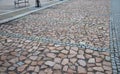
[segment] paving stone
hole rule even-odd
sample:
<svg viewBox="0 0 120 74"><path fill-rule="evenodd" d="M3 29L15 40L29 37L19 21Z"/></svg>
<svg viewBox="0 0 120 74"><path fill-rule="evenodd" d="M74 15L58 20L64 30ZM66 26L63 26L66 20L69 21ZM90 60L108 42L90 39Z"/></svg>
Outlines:
<svg viewBox="0 0 120 74"><path fill-rule="evenodd" d="M77 51L78 51L78 47L71 47L72 50Z"/></svg>
<svg viewBox="0 0 120 74"><path fill-rule="evenodd" d="M103 61L103 65L106 66L111 66L111 63L109 62Z"/></svg>
<svg viewBox="0 0 120 74"><path fill-rule="evenodd" d="M110 61L112 59L108 56L106 56L105 59L106 61Z"/></svg>
<svg viewBox="0 0 120 74"><path fill-rule="evenodd" d="M16 67L12 66L13 67L9 67L8 70L15 70Z"/></svg>
<svg viewBox="0 0 120 74"><path fill-rule="evenodd" d="M85 59L86 58L82 55L77 55L77 58L81 59Z"/></svg>
<svg viewBox="0 0 120 74"><path fill-rule="evenodd" d="M17 71L21 72L24 71L27 66L28 65L24 65L19 67L18 66Z"/></svg>
<svg viewBox="0 0 120 74"><path fill-rule="evenodd" d="M76 51L70 50L70 54L76 55L78 53Z"/></svg>
<svg viewBox="0 0 120 74"><path fill-rule="evenodd" d="M54 62L56 63L60 63L62 59L60 58L54 58Z"/></svg>
<svg viewBox="0 0 120 74"><path fill-rule="evenodd" d="M104 69L101 67L93 67L93 69L97 71L100 71L104 72Z"/></svg>
<svg viewBox="0 0 120 74"><path fill-rule="evenodd" d="M41 68L39 69L44 69L48 67L45 65L41 65Z"/></svg>
<svg viewBox="0 0 120 74"><path fill-rule="evenodd" d="M33 61L32 60L31 65L35 65L34 66L38 64L37 61Z"/></svg>
<svg viewBox="0 0 120 74"><path fill-rule="evenodd" d="M55 64L53 68L54 69L61 69L63 67L59 64Z"/></svg>
<svg viewBox="0 0 120 74"><path fill-rule="evenodd" d="M93 55L99 57L100 56L98 52L96 51L94 51Z"/></svg>
<svg viewBox="0 0 120 74"><path fill-rule="evenodd" d="M8 62L14 63L18 62L18 58L13 58L15 59L12 59Z"/></svg>
<svg viewBox="0 0 120 74"><path fill-rule="evenodd" d="M31 60L27 59L24 61L26 64L30 64L31 62Z"/></svg>
<svg viewBox="0 0 120 74"><path fill-rule="evenodd" d="M71 58L70 61L71 62L74 64L77 60L76 58Z"/></svg>
<svg viewBox="0 0 120 74"><path fill-rule="evenodd" d="M64 54L68 54L68 52L69 51L65 50L60 51Z"/></svg>
<svg viewBox="0 0 120 74"><path fill-rule="evenodd" d="M26 59L26 57L24 56L20 56L19 58L21 61Z"/></svg>
<svg viewBox="0 0 120 74"><path fill-rule="evenodd" d="M100 72L96 72L96 74L105 74L101 72Z"/></svg>
<svg viewBox="0 0 120 74"><path fill-rule="evenodd" d="M53 73L52 69L48 68L44 70L46 71L45 72L48 74L52 74Z"/></svg>
<svg viewBox="0 0 120 74"><path fill-rule="evenodd" d="M64 50L66 48L62 47L58 47L55 49L60 50Z"/></svg>
<svg viewBox="0 0 120 74"><path fill-rule="evenodd" d="M37 60L38 56L30 56L30 59L33 60Z"/></svg>
<svg viewBox="0 0 120 74"><path fill-rule="evenodd" d="M23 64L25 63L21 61L17 63L19 66L25 65Z"/></svg>
<svg viewBox="0 0 120 74"><path fill-rule="evenodd" d="M79 74L80 72L82 74L83 72L83 74L87 73L86 69L80 66L79 65L77 70Z"/></svg>
<svg viewBox="0 0 120 74"><path fill-rule="evenodd" d="M55 62L50 61L46 61L45 64L52 67L53 66L55 65Z"/></svg>
<svg viewBox="0 0 120 74"><path fill-rule="evenodd" d="M94 58L90 58L88 61L88 63L95 63L95 59Z"/></svg>
<svg viewBox="0 0 120 74"><path fill-rule="evenodd" d="M84 51L83 50L79 50L78 54L79 53L81 55L85 54L84 53Z"/></svg>
<svg viewBox="0 0 120 74"><path fill-rule="evenodd" d="M63 67L63 71L67 71L68 70L68 66L66 65L64 66Z"/></svg>
<svg viewBox="0 0 120 74"><path fill-rule="evenodd" d="M36 66L35 68L35 72L39 72L39 68L40 70L39 66Z"/></svg>
<svg viewBox="0 0 120 74"><path fill-rule="evenodd" d="M103 66L104 71L105 70L107 70L111 71L113 69L111 67L107 66Z"/></svg>
<svg viewBox="0 0 120 74"><path fill-rule="evenodd" d="M92 54L93 52L93 50L87 49L84 51L89 54Z"/></svg>
<svg viewBox="0 0 120 74"><path fill-rule="evenodd" d="M28 71L34 71L35 67L33 66L29 66L27 70Z"/></svg>
<svg viewBox="0 0 120 74"><path fill-rule="evenodd" d="M61 58L66 58L67 56L67 55L60 53L58 56Z"/></svg>
<svg viewBox="0 0 120 74"><path fill-rule="evenodd" d="M68 58L72 58L76 56L76 54L75 54L68 55Z"/></svg>
<svg viewBox="0 0 120 74"><path fill-rule="evenodd" d="M100 62L104 61L102 60L104 59L96 57L95 60L97 63Z"/></svg>
<svg viewBox="0 0 120 74"><path fill-rule="evenodd" d="M87 59L92 58L92 55L86 54L85 55L85 56Z"/></svg>
<svg viewBox="0 0 120 74"><path fill-rule="evenodd" d="M86 64L85 60L78 60L78 62L81 66L85 67L86 65Z"/></svg>
<svg viewBox="0 0 120 74"><path fill-rule="evenodd" d="M40 71L39 74L46 74L44 71Z"/></svg>
<svg viewBox="0 0 120 74"><path fill-rule="evenodd" d="M54 58L57 56L53 53L47 53L47 55L46 53L47 57Z"/></svg>
<svg viewBox="0 0 120 74"><path fill-rule="evenodd" d="M48 47L48 49L53 50L57 49L54 47Z"/></svg>
<svg viewBox="0 0 120 74"><path fill-rule="evenodd" d="M37 64L39 65L41 65L45 62L43 61L38 61Z"/></svg>
<svg viewBox="0 0 120 74"><path fill-rule="evenodd" d="M69 59L63 59L62 63L60 64L65 65L69 63Z"/></svg>
<svg viewBox="0 0 120 74"><path fill-rule="evenodd" d="M53 74L61 74L63 73L59 70L54 70Z"/></svg>

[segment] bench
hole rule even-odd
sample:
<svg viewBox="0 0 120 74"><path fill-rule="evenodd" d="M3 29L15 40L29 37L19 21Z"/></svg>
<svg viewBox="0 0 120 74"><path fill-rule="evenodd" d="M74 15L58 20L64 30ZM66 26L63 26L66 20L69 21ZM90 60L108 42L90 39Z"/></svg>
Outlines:
<svg viewBox="0 0 120 74"><path fill-rule="evenodd" d="M15 7L20 7L21 5L19 4L24 4L24 6L30 5L29 4L29 0L14 0L14 3Z"/></svg>

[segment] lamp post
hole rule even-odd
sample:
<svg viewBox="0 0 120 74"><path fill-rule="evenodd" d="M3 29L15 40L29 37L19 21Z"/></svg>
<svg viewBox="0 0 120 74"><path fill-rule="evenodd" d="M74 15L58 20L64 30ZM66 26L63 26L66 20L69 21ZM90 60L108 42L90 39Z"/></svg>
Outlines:
<svg viewBox="0 0 120 74"><path fill-rule="evenodd" d="M41 7L41 5L40 0L36 0L36 6L34 7Z"/></svg>

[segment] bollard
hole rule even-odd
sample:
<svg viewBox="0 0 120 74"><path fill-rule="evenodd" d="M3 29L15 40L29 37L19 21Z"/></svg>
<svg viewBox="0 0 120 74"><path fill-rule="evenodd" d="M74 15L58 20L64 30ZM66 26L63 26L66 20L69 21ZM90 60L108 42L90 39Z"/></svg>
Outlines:
<svg viewBox="0 0 120 74"><path fill-rule="evenodd" d="M40 0L36 0L36 6L34 7L41 7L41 5Z"/></svg>

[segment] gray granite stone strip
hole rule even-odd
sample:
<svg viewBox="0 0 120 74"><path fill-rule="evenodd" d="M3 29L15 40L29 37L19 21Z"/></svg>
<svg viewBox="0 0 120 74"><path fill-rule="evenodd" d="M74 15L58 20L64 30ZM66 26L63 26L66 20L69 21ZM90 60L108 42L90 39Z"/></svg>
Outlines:
<svg viewBox="0 0 120 74"><path fill-rule="evenodd" d="M0 36L4 36L14 38L26 39L27 40L40 42L47 43L53 43L57 45L71 46L75 46L86 49L86 48L97 51L104 51L109 52L111 51L107 48L101 48L95 47L82 43L73 43L63 42L56 40L48 38L43 37L45 38L41 37L33 36L27 36L25 35L12 33L0 32Z"/></svg>

